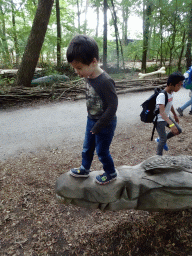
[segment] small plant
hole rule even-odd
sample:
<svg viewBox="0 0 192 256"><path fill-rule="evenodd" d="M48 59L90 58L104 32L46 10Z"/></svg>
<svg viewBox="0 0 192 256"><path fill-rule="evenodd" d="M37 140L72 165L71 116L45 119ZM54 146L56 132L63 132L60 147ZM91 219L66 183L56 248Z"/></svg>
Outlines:
<svg viewBox="0 0 192 256"><path fill-rule="evenodd" d="M117 79L125 79L126 77L127 76L123 73L115 73L117 74L113 73L115 74L110 74L110 75L114 80Z"/></svg>
<svg viewBox="0 0 192 256"><path fill-rule="evenodd" d="M15 81L15 78L11 77L13 78L1 78L0 81L0 87L3 87L9 85L13 85Z"/></svg>
<svg viewBox="0 0 192 256"><path fill-rule="evenodd" d="M156 71L159 69L159 66L155 64L153 65L152 65L146 68L146 73L148 73Z"/></svg>

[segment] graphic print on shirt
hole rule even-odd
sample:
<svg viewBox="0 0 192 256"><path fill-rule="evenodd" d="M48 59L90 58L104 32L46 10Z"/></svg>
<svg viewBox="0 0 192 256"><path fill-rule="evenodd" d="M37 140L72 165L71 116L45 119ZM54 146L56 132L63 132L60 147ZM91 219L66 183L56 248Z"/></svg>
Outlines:
<svg viewBox="0 0 192 256"><path fill-rule="evenodd" d="M103 103L101 99L92 86L90 86L87 82L86 86L86 90L87 88L86 93L86 103L89 114L93 116L101 116L103 112Z"/></svg>

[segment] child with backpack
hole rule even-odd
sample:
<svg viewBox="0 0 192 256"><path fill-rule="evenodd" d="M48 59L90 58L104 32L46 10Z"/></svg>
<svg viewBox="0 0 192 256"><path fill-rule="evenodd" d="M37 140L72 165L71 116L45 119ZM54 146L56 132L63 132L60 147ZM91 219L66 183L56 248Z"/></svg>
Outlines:
<svg viewBox="0 0 192 256"><path fill-rule="evenodd" d="M178 126L179 121L178 117L174 109L173 104L173 92L178 92L180 89L182 85L185 78L180 72L175 72L169 76L167 81L167 85L164 91L167 93L168 99L166 106L165 105L165 93L162 92L157 96L156 101L156 106L159 110L159 114L157 116L157 120L156 129L160 138L155 139L158 144L157 147L157 155L163 155L163 149L168 151L168 147L166 143L168 139L172 138L172 137L181 133L182 131L179 125ZM171 132L167 133L166 133L165 127L169 127ZM174 117L174 121L170 116L170 111L171 111Z"/></svg>

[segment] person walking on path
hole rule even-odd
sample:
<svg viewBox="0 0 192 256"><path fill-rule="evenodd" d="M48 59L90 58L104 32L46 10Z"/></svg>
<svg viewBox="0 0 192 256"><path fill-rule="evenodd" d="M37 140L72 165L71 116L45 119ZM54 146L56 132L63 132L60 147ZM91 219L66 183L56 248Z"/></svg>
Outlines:
<svg viewBox="0 0 192 256"><path fill-rule="evenodd" d="M180 89L182 85L185 78L180 72L175 72L169 76L167 81L167 85L165 89L165 91L167 94L168 98L168 102L165 107L165 93L162 92L157 96L156 103L157 110L159 107L159 113L157 117L157 124L156 129L158 133L159 137L159 138L156 139L157 145L157 155L163 155L163 149L168 150L168 147L166 143L168 139L169 139L176 135L181 134L182 130L178 124L179 122L178 116L177 116L173 106L173 92L178 92ZM170 131L167 135L165 128L165 127L170 127ZM172 112L174 117L175 121L169 116L170 112Z"/></svg>

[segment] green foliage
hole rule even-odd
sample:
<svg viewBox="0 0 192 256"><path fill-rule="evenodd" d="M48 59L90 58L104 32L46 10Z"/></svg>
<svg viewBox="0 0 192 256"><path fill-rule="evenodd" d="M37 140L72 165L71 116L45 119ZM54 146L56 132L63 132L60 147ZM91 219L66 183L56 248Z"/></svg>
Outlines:
<svg viewBox="0 0 192 256"><path fill-rule="evenodd" d="M178 60L183 46L182 41L183 34L187 31L189 26L188 17L191 2L190 0L180 1L175 0L171 1L167 0L153 0L152 13L150 20L150 27L148 51L147 59L158 59L162 58L162 64L168 60L172 66L173 60ZM16 33L18 48L18 54L21 61L34 19L38 3L38 0L13 0L13 7L10 0L0 0L0 52L1 66L12 67L15 61L15 31ZM60 0L61 30L61 37L62 61L65 61L65 51L71 39L78 31L77 25L75 21L77 19L76 0ZM56 9L54 4L43 46L41 51L40 62L55 63L57 54L57 40L56 17ZM131 10L135 10L135 15L142 15L142 10L141 5L142 1L123 0L121 1L114 1L117 14L118 26L120 37L124 34L123 31L124 26L122 10L128 9L127 15L130 15ZM143 44L141 37L143 35L138 35L137 40L127 45L123 45L124 61L131 61L142 60ZM115 41L108 40L107 58L108 62L116 62L117 58ZM98 6L100 9L100 18L103 14L101 8L104 3L100 0L90 0L91 12L95 12ZM84 15L85 1L80 1L81 23L80 32L83 33L84 26L83 21ZM103 36L95 38L100 48L100 55L102 58L103 52ZM95 36L95 29L85 31L87 35ZM110 21L112 30L108 32L114 37L114 33L113 22ZM16 23L14 28L12 22L12 15L14 14ZM186 50L184 48L184 56ZM127 32L129 33L129 26ZM108 4L110 5L110 0ZM186 37L185 44L187 39Z"/></svg>
<svg viewBox="0 0 192 256"><path fill-rule="evenodd" d="M2 7L2 12L0 11L0 24L0 46L3 42L7 42L8 46L8 50L15 55L14 36L14 30L12 22L12 16L14 10L16 25L16 31L18 46L19 50L20 60L24 52L27 41L30 33L37 7L39 1L31 0L13 1L14 7L13 12L11 7L11 0L3 1L5 0L0 0L0 7ZM74 11L70 10L66 1L60 0L61 27L62 29L62 42L61 47L65 47L69 42L76 30L74 26L74 19L75 15ZM56 33L56 17L55 6L53 6L52 13L50 19L48 29L45 38L41 53L44 58L49 58L53 61L56 57L57 34ZM1 34L2 29L1 24L5 24L6 37L5 41L2 33ZM0 51L0 57L5 51L1 46ZM5 57L0 58L5 61ZM15 61L13 57L12 63ZM6 65L8 68L8 63Z"/></svg>
<svg viewBox="0 0 192 256"><path fill-rule="evenodd" d="M142 59L142 40L135 40L135 41L128 43L128 45L123 47L124 55L125 62L126 61L137 61Z"/></svg>
<svg viewBox="0 0 192 256"><path fill-rule="evenodd" d="M146 72L147 73L153 72L158 70L159 69L159 65L155 64L153 65L152 65L149 67L147 67Z"/></svg>
<svg viewBox="0 0 192 256"><path fill-rule="evenodd" d="M9 85L13 85L15 81L15 78L0 78L0 88L3 88L8 86Z"/></svg>
<svg viewBox="0 0 192 256"><path fill-rule="evenodd" d="M121 72L121 73L114 74L110 74L110 75L114 80L119 79L117 80L122 79L126 79L126 74Z"/></svg>

